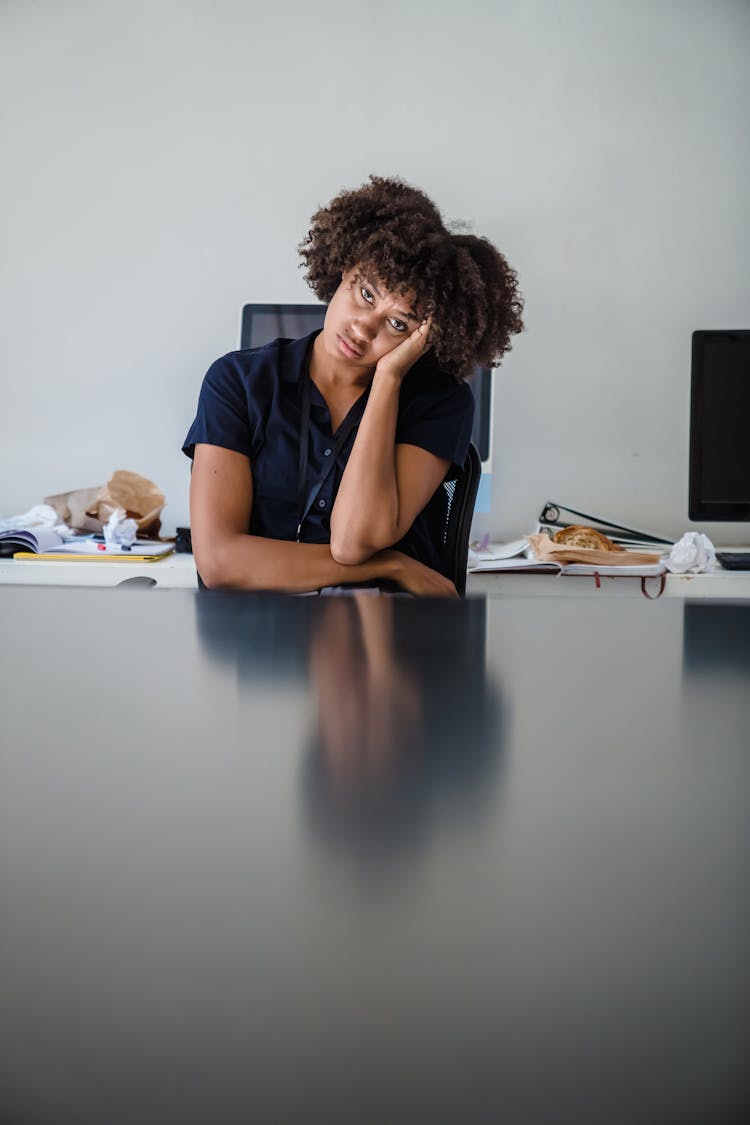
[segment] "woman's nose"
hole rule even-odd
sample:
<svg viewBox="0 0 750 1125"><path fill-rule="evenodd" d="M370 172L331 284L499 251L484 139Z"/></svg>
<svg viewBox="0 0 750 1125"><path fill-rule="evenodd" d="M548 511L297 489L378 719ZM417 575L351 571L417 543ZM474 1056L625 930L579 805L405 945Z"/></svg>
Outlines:
<svg viewBox="0 0 750 1125"><path fill-rule="evenodd" d="M377 334L378 329L377 314L374 310L370 312L358 312L352 321L352 329L355 335L361 340L371 341Z"/></svg>

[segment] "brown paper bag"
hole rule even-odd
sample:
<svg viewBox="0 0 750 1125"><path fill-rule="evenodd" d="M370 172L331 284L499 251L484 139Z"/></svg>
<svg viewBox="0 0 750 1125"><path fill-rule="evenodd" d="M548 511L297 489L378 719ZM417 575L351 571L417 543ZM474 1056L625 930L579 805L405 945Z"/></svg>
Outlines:
<svg viewBox="0 0 750 1125"><path fill-rule="evenodd" d="M124 509L127 517L134 519L138 526L138 532L141 537L157 538L161 525L160 514L165 504L165 496L153 482L135 473L124 470L117 470L106 485L101 490L88 511L89 516L95 516L105 524L112 512L117 508Z"/></svg>
<svg viewBox="0 0 750 1125"><path fill-rule="evenodd" d="M103 529L100 521L87 515L87 509L93 504L101 489L101 485L89 488L81 489L44 498L44 503L53 507L62 521L75 530L98 533Z"/></svg>
<svg viewBox="0 0 750 1125"><path fill-rule="evenodd" d="M166 502L165 496L153 482L136 473L124 470L116 470L106 485L77 490L45 498L44 503L51 505L62 519L70 526L81 531L101 532L111 513L118 508L123 509L128 517L136 521L138 528L138 536L142 538L158 538L161 525L160 515Z"/></svg>

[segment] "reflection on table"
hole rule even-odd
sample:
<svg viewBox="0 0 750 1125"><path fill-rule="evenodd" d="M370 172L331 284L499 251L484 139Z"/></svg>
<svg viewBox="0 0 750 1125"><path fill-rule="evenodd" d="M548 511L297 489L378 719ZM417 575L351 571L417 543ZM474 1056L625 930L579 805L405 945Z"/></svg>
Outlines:
<svg viewBox="0 0 750 1125"><path fill-rule="evenodd" d="M4 1120L26 1122L496 1122L728 1122L744 1119L748 1096L750 900L748 606L617 599L520 598L433 604L404 598L289 598L142 590L28 589L0 588L2 747L0 751L0 1039L0 1102Z"/></svg>
<svg viewBox="0 0 750 1125"><path fill-rule="evenodd" d="M440 615L440 645L436 644L433 617L414 601L375 596L364 591L347 596L304 599L302 605L289 599L246 596L238 606L236 597L211 594L195 600L199 634L211 659L235 669L244 684L272 671L290 682L308 683L316 714L300 757L306 823L318 838L330 841L364 862L404 861L408 846L418 846L434 815L462 815L470 822L480 815L483 799L502 757L502 717L499 686L486 680L486 603L482 600L444 606Z"/></svg>

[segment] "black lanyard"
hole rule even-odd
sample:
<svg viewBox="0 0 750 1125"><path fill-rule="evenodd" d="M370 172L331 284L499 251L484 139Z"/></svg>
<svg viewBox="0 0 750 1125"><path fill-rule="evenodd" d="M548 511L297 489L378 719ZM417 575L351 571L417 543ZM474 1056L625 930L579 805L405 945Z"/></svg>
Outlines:
<svg viewBox="0 0 750 1125"><path fill-rule="evenodd" d="M299 541L302 528L321 489L327 480L346 442L361 420L369 393L369 386L353 405L340 426L325 466L306 495L310 429L311 379L308 372L304 372L303 377L300 434L298 492L298 503L299 521L295 539Z"/></svg>

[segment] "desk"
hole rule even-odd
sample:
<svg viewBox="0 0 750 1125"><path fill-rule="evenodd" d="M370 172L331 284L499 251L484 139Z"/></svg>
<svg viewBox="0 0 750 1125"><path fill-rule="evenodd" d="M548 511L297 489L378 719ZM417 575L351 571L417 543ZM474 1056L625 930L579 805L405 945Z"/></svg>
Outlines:
<svg viewBox="0 0 750 1125"><path fill-rule="evenodd" d="M748 1096L750 925L749 603L514 597L438 603L386 597L289 598L170 590L32 589L0 587L2 751L0 1013L3 1035L0 1101L15 1121L101 1125L102 1121L427 1123L440 1122L726 1122L742 1119Z"/></svg>
<svg viewBox="0 0 750 1125"><path fill-rule="evenodd" d="M115 587L123 583L151 585L161 588L195 588L197 584L193 555L175 553L155 562L100 561L30 560L0 559L0 585Z"/></svg>
<svg viewBox="0 0 750 1125"><path fill-rule="evenodd" d="M488 573L468 574L466 593L514 596L554 596L641 598L643 594L640 577L619 577L601 576L598 588L593 576L571 575L558 575L546 573ZM646 596L684 599L750 599L750 571L731 571L718 568L708 573L692 575L666 574L663 592L659 596L660 578L646 578L645 583Z"/></svg>
<svg viewBox="0 0 750 1125"><path fill-rule="evenodd" d="M123 583L153 585L158 589L195 588L197 584L193 555L173 554L156 563L27 561L0 558L0 585L83 586L117 586ZM601 578L601 588L597 589L591 576L559 576L548 574L499 574L468 574L467 594L515 596L642 597L640 578ZM750 599L750 572L717 570L708 575L667 575L662 597L685 599ZM658 593L659 579L647 579L648 594Z"/></svg>

